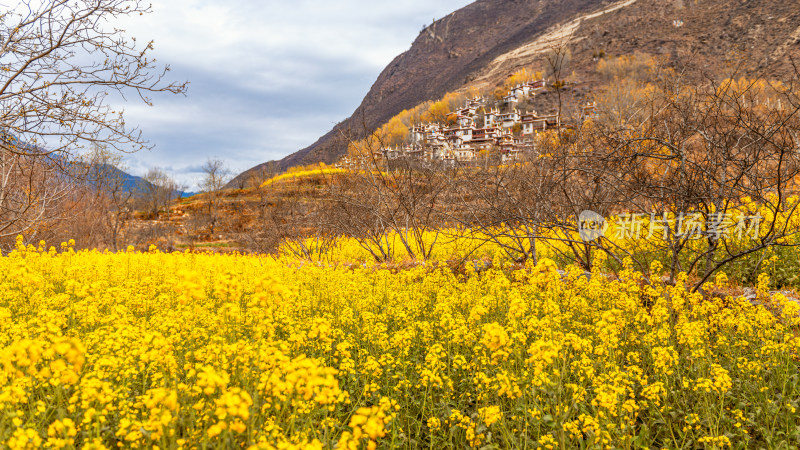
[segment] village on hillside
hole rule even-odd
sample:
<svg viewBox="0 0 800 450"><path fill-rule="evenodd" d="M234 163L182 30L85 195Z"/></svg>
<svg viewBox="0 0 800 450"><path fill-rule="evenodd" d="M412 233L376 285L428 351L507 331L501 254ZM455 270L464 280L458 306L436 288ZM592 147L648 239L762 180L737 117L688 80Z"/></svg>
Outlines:
<svg viewBox="0 0 800 450"><path fill-rule="evenodd" d="M481 95L467 99L463 107L449 114L446 123L425 123L412 126L406 143L392 146L382 144L371 155L345 156L335 166L344 169L356 169L364 166L364 159L387 161L407 159L428 163L451 164L476 164L482 154L500 163L518 160L522 154L536 152L536 134L551 130L575 128L574 122L564 121L559 113L539 114L534 110L519 111L518 106L523 100L528 105L532 103L538 93L547 87L546 80L543 78L515 85L501 100L491 101ZM596 104L590 101L579 108L579 122L597 114Z"/></svg>

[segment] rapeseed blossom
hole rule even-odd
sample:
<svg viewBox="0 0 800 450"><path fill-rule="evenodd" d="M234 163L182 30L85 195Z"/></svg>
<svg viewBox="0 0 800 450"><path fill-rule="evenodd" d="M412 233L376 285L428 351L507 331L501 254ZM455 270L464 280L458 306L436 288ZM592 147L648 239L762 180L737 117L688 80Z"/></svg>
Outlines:
<svg viewBox="0 0 800 450"><path fill-rule="evenodd" d="M303 263L282 257L188 253L75 251L71 242L56 248L24 246L20 240L16 251L0 258L0 448L243 448L254 449L327 448L354 449L424 447L632 448L642 445L655 448L738 448L800 445L797 372L800 365L799 306L785 295L767 296L769 277L760 276L758 304L741 298L709 299L687 290L685 274L673 286L648 282L628 264L616 278L579 276L584 272L543 257L538 265L508 267L501 262L480 271L433 264L402 269L350 264L345 250L337 263ZM730 283L721 274L714 283Z"/></svg>

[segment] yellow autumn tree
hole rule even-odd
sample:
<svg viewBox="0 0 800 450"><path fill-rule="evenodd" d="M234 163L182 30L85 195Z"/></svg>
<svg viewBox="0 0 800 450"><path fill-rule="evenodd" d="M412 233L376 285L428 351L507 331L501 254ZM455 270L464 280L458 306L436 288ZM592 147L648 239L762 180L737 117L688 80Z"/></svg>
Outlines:
<svg viewBox="0 0 800 450"><path fill-rule="evenodd" d="M426 122L444 122L449 114L452 112L448 104L444 100L440 100L433 103L426 112L423 116Z"/></svg>
<svg viewBox="0 0 800 450"><path fill-rule="evenodd" d="M538 80L542 78L542 72L530 70L526 68L523 68L515 72L506 79L502 87L505 92L504 95L511 89L519 85L533 81Z"/></svg>
<svg viewBox="0 0 800 450"><path fill-rule="evenodd" d="M786 93L787 87L779 81L772 81L759 78L755 79L744 77L734 79L730 78L722 80L717 87L717 93L725 95L739 104L735 107L752 108L758 110L779 109L790 105L781 101L782 94Z"/></svg>
<svg viewBox="0 0 800 450"><path fill-rule="evenodd" d="M384 145L388 146L399 145L403 143L407 140L410 130L403 122L402 118L400 116L396 116L381 128L378 134L381 141Z"/></svg>
<svg viewBox="0 0 800 450"><path fill-rule="evenodd" d="M633 54L601 59L597 64L597 71L606 81L626 79L636 81L648 80L659 63L655 57L646 53L637 52Z"/></svg>
<svg viewBox="0 0 800 450"><path fill-rule="evenodd" d="M655 90L650 81L658 65L657 59L645 53L638 52L631 55L601 59L597 64L597 71L605 82L596 89L592 96L599 110L603 112L603 119L616 124L627 124L636 123L637 115L645 113L642 105L646 104L651 100Z"/></svg>
<svg viewBox="0 0 800 450"><path fill-rule="evenodd" d="M475 86L469 86L466 90L466 96L469 98L474 98L483 96L483 94L480 89Z"/></svg>

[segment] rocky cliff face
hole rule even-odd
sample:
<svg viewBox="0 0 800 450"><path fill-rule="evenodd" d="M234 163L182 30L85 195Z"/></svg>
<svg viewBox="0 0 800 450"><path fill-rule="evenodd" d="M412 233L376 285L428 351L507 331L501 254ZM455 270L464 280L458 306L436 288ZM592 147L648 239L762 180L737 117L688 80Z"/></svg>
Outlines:
<svg viewBox="0 0 800 450"><path fill-rule="evenodd" d="M622 0L618 1L578 0L479 0L435 22L421 32L409 50L395 58L380 75L354 114L310 146L276 162L280 169L322 161L329 164L345 153L346 147L341 136L348 131L372 130L403 110L470 85L495 85L521 67L542 66L543 53L555 45L566 44L571 53L570 71L582 89L589 91L593 82L594 55L602 51L607 55L623 55L636 51L667 55L674 61L693 59L711 69L740 64L745 73L751 73L770 65L778 76L789 72L792 57L800 63L800 9L795 1L775 0Z"/></svg>

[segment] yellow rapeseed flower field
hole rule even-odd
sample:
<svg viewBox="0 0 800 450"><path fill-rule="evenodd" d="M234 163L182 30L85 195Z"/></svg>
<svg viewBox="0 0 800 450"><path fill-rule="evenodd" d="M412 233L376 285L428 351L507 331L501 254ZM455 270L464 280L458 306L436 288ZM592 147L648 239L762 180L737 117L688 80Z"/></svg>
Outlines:
<svg viewBox="0 0 800 450"><path fill-rule="evenodd" d="M359 264L352 266L294 261L275 257L187 253L73 251L69 244L47 250L43 242L38 248L22 246L0 260L0 448L248 448L572 448L796 448L800 443L800 377L798 369L800 306L782 296L768 297L766 276L760 277L758 306L740 298L705 299L686 290L682 275L675 286L645 283L641 275L628 268L615 280L566 267L562 273L546 258L536 266L457 272L435 264L400 270Z"/></svg>
<svg viewBox="0 0 800 450"><path fill-rule="evenodd" d="M280 174L273 177L261 183L260 187L266 187L285 180L297 180L305 178L314 178L346 173L346 170L338 168L320 165L320 166L303 170L297 170Z"/></svg>

